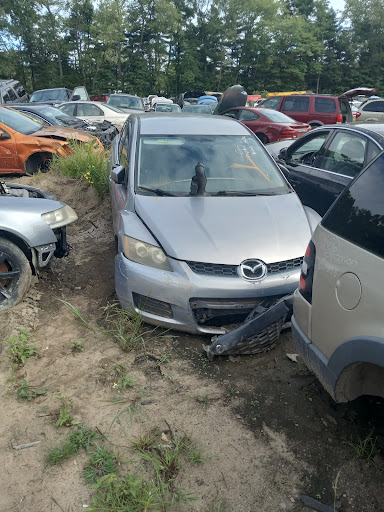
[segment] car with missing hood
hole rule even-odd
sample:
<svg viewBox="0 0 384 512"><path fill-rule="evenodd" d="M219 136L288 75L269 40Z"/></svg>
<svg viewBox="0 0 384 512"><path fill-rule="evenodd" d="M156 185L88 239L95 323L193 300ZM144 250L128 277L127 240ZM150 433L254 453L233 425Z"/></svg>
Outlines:
<svg viewBox="0 0 384 512"><path fill-rule="evenodd" d="M41 169L46 170L53 154L64 156L71 152L70 141L75 140L81 143L94 141L95 147L103 148L99 140L86 132L69 128L54 126L47 127L26 115L5 106L0 106L0 174L24 174L31 175Z"/></svg>
<svg viewBox="0 0 384 512"><path fill-rule="evenodd" d="M294 291L298 286L301 264L309 239L320 218L313 210L303 206L280 169L254 134L241 123L221 116L150 113L130 116L121 133L113 142L110 163L110 183L112 199L114 233L117 240L117 253L115 261L115 284L118 297L124 309L140 311L144 322L196 333L223 333L233 322L242 322L260 301L275 302L278 298Z"/></svg>
<svg viewBox="0 0 384 512"><path fill-rule="evenodd" d="M0 182L0 313L12 307L21 301L30 287L32 275L38 275L40 269L48 265L53 257L61 258L69 254L69 245L66 238L66 226L77 220L77 216L73 209L64 203L52 199L52 196L32 187L4 182Z"/></svg>
<svg viewBox="0 0 384 512"><path fill-rule="evenodd" d="M57 126L70 127L77 130L85 131L96 137L106 146L110 144L118 132L117 128L108 121L98 122L89 122L74 116L66 114L57 108L50 105L40 104L23 103L21 104L12 104L12 109L19 111L48 126Z"/></svg>

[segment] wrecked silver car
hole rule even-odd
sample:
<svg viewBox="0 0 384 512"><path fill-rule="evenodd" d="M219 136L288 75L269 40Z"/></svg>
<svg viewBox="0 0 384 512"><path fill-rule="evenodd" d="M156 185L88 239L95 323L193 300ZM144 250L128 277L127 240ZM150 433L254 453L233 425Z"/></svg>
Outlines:
<svg viewBox="0 0 384 512"><path fill-rule="evenodd" d="M242 124L227 117L180 114L155 114L130 115L121 134L113 143L111 162L111 186L114 226L118 247L115 265L116 289L119 300L125 308L139 310L144 321L193 333L222 334L244 320L258 304L267 305L294 291L298 284L302 259L310 237L320 218L315 212L303 206L281 171L255 135Z"/></svg>
<svg viewBox="0 0 384 512"><path fill-rule="evenodd" d="M23 185L7 183L0 181L0 312L7 310L21 301L30 287L32 275L38 275L39 269L46 266L53 257L61 258L67 255L69 251L69 245L66 238L66 226L77 220L77 215L71 207L61 202L54 200L53 196L36 188Z"/></svg>

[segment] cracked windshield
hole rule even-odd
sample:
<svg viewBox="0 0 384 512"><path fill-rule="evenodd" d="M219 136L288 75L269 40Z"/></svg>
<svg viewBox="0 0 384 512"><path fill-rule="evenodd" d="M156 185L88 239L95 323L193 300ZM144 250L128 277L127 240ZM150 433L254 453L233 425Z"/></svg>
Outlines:
<svg viewBox="0 0 384 512"><path fill-rule="evenodd" d="M290 192L289 188L274 165L268 157L258 141L251 136L202 136L176 136L156 137L146 136L141 138L140 143L137 176L137 188L139 193L147 194L185 196L196 195L268 195L282 194ZM194 185L201 190L200 194L193 193Z"/></svg>

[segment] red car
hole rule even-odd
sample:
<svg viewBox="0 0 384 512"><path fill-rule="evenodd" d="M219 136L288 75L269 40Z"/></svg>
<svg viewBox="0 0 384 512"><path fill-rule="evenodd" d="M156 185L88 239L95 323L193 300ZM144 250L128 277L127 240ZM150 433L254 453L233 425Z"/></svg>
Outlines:
<svg viewBox="0 0 384 512"><path fill-rule="evenodd" d="M242 122L252 131L256 134L263 144L300 137L311 130L311 126L305 123L298 122L282 113L271 109L264 108L236 107L224 111L221 115L232 117Z"/></svg>

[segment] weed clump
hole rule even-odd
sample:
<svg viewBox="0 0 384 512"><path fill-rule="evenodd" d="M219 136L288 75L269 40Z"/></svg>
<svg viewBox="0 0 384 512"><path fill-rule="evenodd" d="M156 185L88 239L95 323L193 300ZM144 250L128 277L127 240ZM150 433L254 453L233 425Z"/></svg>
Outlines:
<svg viewBox="0 0 384 512"><path fill-rule="evenodd" d="M15 367L23 366L28 358L32 356L37 354L37 347L28 343L28 341L32 335L26 332L24 329L20 329L18 336L12 335L4 342L8 345L8 349L7 353L11 363Z"/></svg>
<svg viewBox="0 0 384 512"><path fill-rule="evenodd" d="M95 142L84 143L80 143L74 140L70 141L71 152L67 156L63 157L59 155L53 155L52 161L50 167L51 172L74 179L79 179L87 183L95 189L99 196L103 196L108 192L109 182L107 162L108 158L108 154L95 144Z"/></svg>
<svg viewBox="0 0 384 512"><path fill-rule="evenodd" d="M101 437L98 433L90 429L83 424L78 430L70 434L62 445L51 449L46 456L46 462L51 465L55 465L61 463L72 455L76 454L82 447L88 452L90 447L95 441Z"/></svg>

